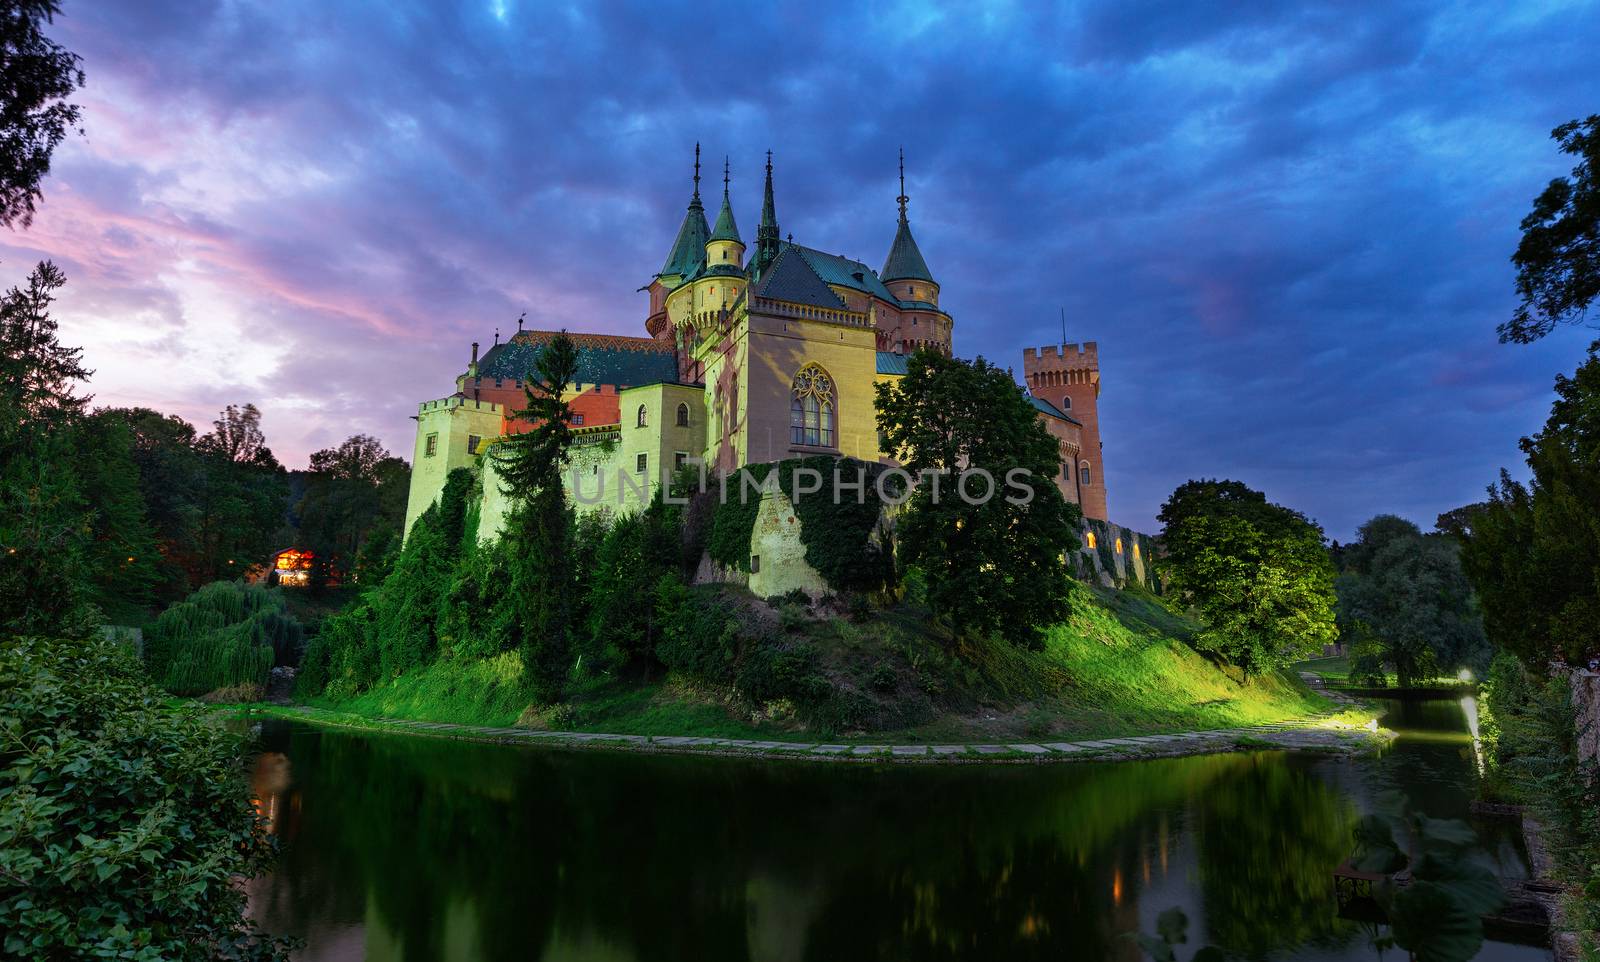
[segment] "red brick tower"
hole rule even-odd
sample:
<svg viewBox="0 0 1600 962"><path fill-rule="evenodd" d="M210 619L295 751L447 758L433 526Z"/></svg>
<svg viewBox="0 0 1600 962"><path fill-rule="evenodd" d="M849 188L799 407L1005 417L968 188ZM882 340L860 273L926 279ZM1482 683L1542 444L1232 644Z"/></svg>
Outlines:
<svg viewBox="0 0 1600 962"><path fill-rule="evenodd" d="M1083 514L1087 518L1109 521L1097 407L1100 384L1097 345L1092 341L1081 344L1048 345L1039 349L1027 348L1023 351L1025 378L1032 394L1049 402L1080 423L1082 428L1082 446L1075 472Z"/></svg>

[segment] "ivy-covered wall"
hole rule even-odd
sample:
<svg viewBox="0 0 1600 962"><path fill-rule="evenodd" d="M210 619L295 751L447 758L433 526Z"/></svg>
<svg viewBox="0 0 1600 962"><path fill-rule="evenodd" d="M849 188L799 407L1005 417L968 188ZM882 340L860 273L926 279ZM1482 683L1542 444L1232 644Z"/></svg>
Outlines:
<svg viewBox="0 0 1600 962"><path fill-rule="evenodd" d="M1109 587L1121 587L1133 582L1159 595L1164 590L1152 563L1157 548L1153 537L1115 524L1095 519L1086 519L1084 523L1083 544L1076 561L1077 575L1081 580L1096 582Z"/></svg>

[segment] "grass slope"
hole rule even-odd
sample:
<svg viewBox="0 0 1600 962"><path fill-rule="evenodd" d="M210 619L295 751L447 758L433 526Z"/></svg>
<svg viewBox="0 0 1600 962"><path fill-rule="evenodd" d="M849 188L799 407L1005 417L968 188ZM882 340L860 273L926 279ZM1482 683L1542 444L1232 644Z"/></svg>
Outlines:
<svg viewBox="0 0 1600 962"><path fill-rule="evenodd" d="M979 741L1066 739L1230 727L1296 718L1327 710L1331 704L1286 673L1244 680L1191 650L1184 642L1197 626L1145 592L1079 589L1073 616L1050 631L1044 650L1030 653L999 642L982 643L951 655L949 641L919 608L903 605L855 623L830 612L812 612L786 629L805 635L820 651L820 669L832 684L866 709L843 730L805 728L783 705L750 706L731 691L678 678L593 681L579 685L566 705L541 719L552 727L621 733L783 738L849 735L858 740ZM518 657L508 652L488 659L442 661L347 701L313 700L314 706L363 715L509 727L524 718L530 701L522 689Z"/></svg>

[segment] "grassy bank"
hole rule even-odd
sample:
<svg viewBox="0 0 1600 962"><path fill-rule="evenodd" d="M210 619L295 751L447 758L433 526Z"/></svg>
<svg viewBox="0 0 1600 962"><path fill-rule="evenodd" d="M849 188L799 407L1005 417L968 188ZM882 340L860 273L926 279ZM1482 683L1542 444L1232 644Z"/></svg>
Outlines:
<svg viewBox="0 0 1600 962"><path fill-rule="evenodd" d="M444 659L346 700L311 699L312 706L355 715L498 726L517 725L618 733L805 739L831 735L870 740L964 741L1065 739L1231 727L1299 718L1329 709L1329 702L1286 673L1246 679L1213 663L1183 643L1197 626L1143 592L1079 590L1072 618L1049 631L1044 650L1030 653L996 641L968 646L959 651L922 610L908 604L850 619L835 611L738 598L750 618L767 618L775 631L814 647L818 671L847 710L819 718L783 701L753 705L737 691L672 675L575 682L566 702L533 712L513 652L482 659ZM705 588L735 598L735 589Z"/></svg>
<svg viewBox="0 0 1600 962"><path fill-rule="evenodd" d="M1298 662L1289 667L1295 672L1304 672L1318 675L1326 685L1338 688L1348 687L1366 689L1375 687L1404 690L1473 689L1476 682L1455 676L1441 676L1421 681L1407 689L1400 689L1398 678L1392 670L1386 670L1384 684L1380 686L1362 684L1352 680L1351 659L1347 656L1330 656Z"/></svg>

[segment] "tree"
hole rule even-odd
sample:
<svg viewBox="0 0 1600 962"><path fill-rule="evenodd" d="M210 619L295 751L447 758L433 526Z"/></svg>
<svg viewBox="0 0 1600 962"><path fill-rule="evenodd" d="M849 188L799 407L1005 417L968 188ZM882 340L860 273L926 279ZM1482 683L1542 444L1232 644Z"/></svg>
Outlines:
<svg viewBox="0 0 1600 962"><path fill-rule="evenodd" d="M1077 507L1066 502L1051 479L1062 469L1058 443L1038 421L1036 410L1008 373L981 358L968 362L920 349L908 361L908 374L897 384L876 384L877 421L886 445L914 476L925 479L914 491L897 529L902 558L927 574L929 602L936 614L947 619L957 637L997 631L1012 641L1031 646L1042 644L1043 630L1067 617L1069 584L1064 557L1079 546L1076 531L1082 520ZM958 471L987 471L991 482L958 480Z"/></svg>
<svg viewBox="0 0 1600 962"><path fill-rule="evenodd" d="M374 536L387 543L395 538L404 519L409 470L404 461L391 455L376 439L365 435L355 435L335 447L312 453L304 492L296 507L300 540L322 555L334 559L336 566L348 572L363 561L369 568L382 560L372 558L367 545ZM367 581L380 580L371 578L375 571L367 571Z"/></svg>
<svg viewBox="0 0 1600 962"><path fill-rule="evenodd" d="M259 961L287 959L290 945L262 934L247 917L244 879L264 873L275 852L274 842L243 789L244 745L239 737L195 711L175 711L165 706L166 695L150 685L130 650L111 642L12 637L0 641L0 691L6 692L0 739L0 954L13 959L122 958L207 962L220 958Z"/></svg>
<svg viewBox="0 0 1600 962"><path fill-rule="evenodd" d="M133 456L133 434L127 422L114 412L100 411L78 421L73 437L74 465L86 503L92 507L87 552L94 602L116 623L138 623L156 600L155 591L167 574L157 547L157 537L147 515L138 469Z"/></svg>
<svg viewBox="0 0 1600 962"><path fill-rule="evenodd" d="M1585 317L1587 308L1600 293L1600 114L1558 126L1551 135L1559 144L1562 152L1579 158L1570 176L1554 178L1534 202L1532 210L1520 224L1523 235L1512 260L1517 269L1517 290L1522 299L1511 320L1498 327L1501 342L1530 343L1549 334L1557 324L1579 322Z"/></svg>
<svg viewBox="0 0 1600 962"><path fill-rule="evenodd" d="M214 431L195 442L202 466L202 483L198 493L198 556L195 568L200 581L237 577L250 564L263 562L284 538L289 491L286 473L268 448L260 424L260 412L252 403L237 407L230 404L214 423Z"/></svg>
<svg viewBox="0 0 1600 962"><path fill-rule="evenodd" d="M87 630L98 617L86 607L87 558L91 516L73 467L72 432L88 399L77 393L77 384L90 374L81 364L81 349L61 346L49 307L65 278L52 263L43 262L31 273L27 289L13 288L0 300L0 629L18 632L76 633Z"/></svg>
<svg viewBox="0 0 1600 962"><path fill-rule="evenodd" d="M1556 399L1542 431L1519 442L1533 476L1526 486L1503 472L1499 484L1489 489L1489 500L1474 516L1462 555L1463 565L1482 603L1485 627L1490 643L1515 654L1532 670L1541 673L1552 658L1580 665L1600 649L1600 551L1600 346L1598 342L1572 376L1556 376Z"/></svg>
<svg viewBox="0 0 1600 962"><path fill-rule="evenodd" d="M0 88L0 223L9 228L30 224L54 150L80 122L81 108L65 101L85 82L79 57L44 36L43 27L60 12L56 0L7 0L0 4L0 74L6 81Z"/></svg>
<svg viewBox="0 0 1600 962"><path fill-rule="evenodd" d="M265 437L260 425L261 413L253 403L247 403L241 407L230 404L213 423L214 431L201 439L201 448L215 453L236 464L256 465L277 463L270 450L265 444Z"/></svg>
<svg viewBox="0 0 1600 962"><path fill-rule="evenodd" d="M560 334L546 345L525 380L526 406L516 414L534 425L531 431L491 447L491 461L510 503L503 534L511 557L511 582L508 588L517 607L516 628L529 686L538 701L551 701L558 697L568 670L575 626L573 547L573 513L566 500L560 473L569 460L572 434L569 424L571 411L563 396L577 374L577 351L571 339Z"/></svg>
<svg viewBox="0 0 1600 962"><path fill-rule="evenodd" d="M1193 641L1199 649L1212 652L1249 674L1270 670L1316 652L1336 638L1332 564L1325 549L1322 530L1299 512L1268 502L1264 494L1235 481L1201 480L1182 484L1161 508L1163 558L1158 562L1171 588L1197 608L1206 626Z"/></svg>
<svg viewBox="0 0 1600 962"><path fill-rule="evenodd" d="M1489 655L1476 598L1462 568L1458 543L1444 535L1424 535L1414 524L1392 515L1378 515L1359 528L1359 539L1346 549L1347 568L1336 581L1341 635L1354 645L1358 653L1352 673L1384 680L1383 664L1393 665L1400 687L1410 687L1442 670L1469 667L1481 673L1487 668Z"/></svg>

